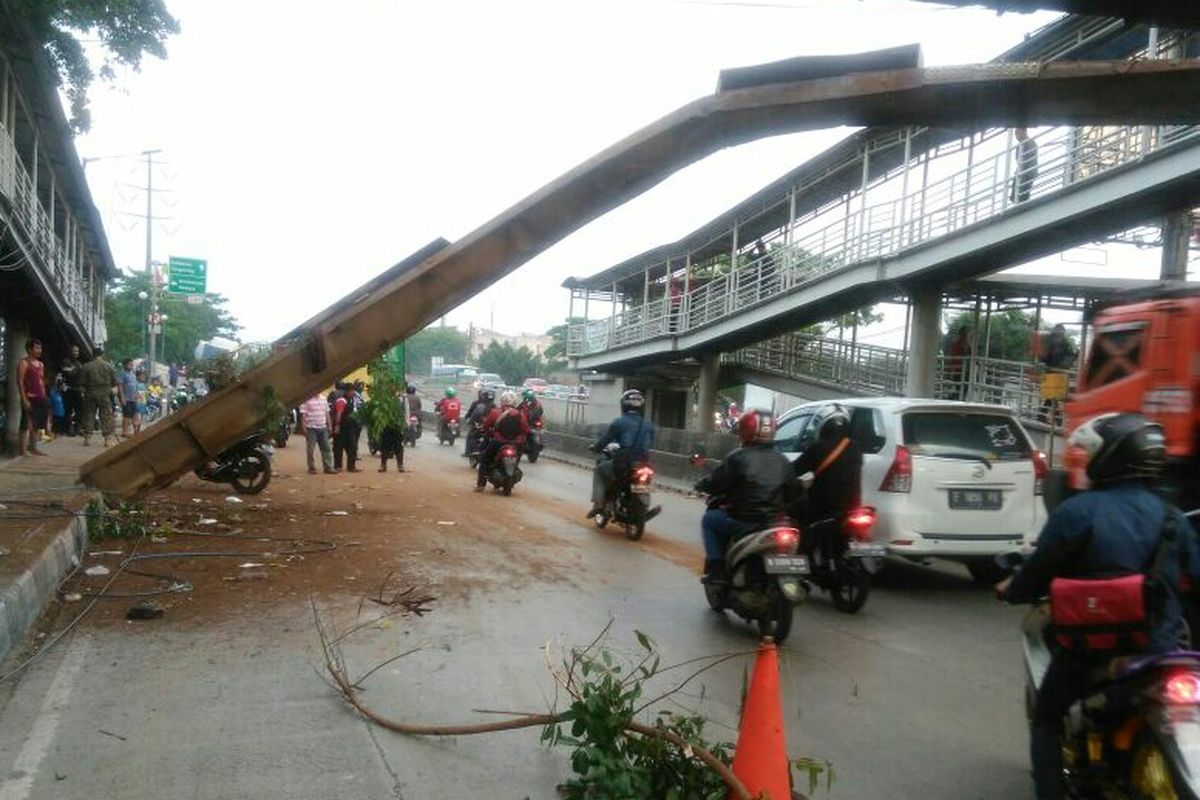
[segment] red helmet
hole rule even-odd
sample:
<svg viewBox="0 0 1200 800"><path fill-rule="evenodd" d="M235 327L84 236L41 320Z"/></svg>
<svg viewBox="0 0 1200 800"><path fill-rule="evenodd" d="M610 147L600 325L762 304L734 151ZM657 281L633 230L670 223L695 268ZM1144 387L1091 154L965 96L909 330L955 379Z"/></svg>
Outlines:
<svg viewBox="0 0 1200 800"><path fill-rule="evenodd" d="M761 444L772 443L775 430L775 420L773 414L767 411L753 409L744 413L739 419L737 425L737 434L742 444L746 445L754 443Z"/></svg>

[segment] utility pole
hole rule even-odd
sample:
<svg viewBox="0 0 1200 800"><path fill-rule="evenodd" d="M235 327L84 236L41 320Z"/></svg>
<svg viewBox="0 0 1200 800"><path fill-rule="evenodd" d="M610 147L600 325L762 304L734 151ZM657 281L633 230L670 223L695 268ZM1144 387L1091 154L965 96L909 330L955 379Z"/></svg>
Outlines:
<svg viewBox="0 0 1200 800"><path fill-rule="evenodd" d="M146 213L145 218L146 234L145 267L150 286L150 298L151 308L148 321L149 337L149 367L147 373L147 382L154 377L156 360L156 342L155 327L158 317L158 306L160 286L153 271L152 254L153 230L154 219L153 212L153 199L154 195L153 184L153 155L162 151L157 149L143 151L147 170L146 195Z"/></svg>

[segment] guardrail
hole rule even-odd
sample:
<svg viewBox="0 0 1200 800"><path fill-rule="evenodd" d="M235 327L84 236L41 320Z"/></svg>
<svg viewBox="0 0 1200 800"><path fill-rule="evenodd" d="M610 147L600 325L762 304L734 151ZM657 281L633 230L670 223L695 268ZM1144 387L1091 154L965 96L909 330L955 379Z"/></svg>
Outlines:
<svg viewBox="0 0 1200 800"><path fill-rule="evenodd" d="M908 190L905 185L899 197L850 210L862 193L856 192L797 221L783 238L786 243L751 261L740 255L737 268L691 284L689 291L674 298L664 297L628 308L610 317L572 326L568 336L568 355L580 356L692 330L799 289L821 277L862 262L895 256L906 250L1001 215L1023 203L1052 194L1123 165L1136 162L1149 153L1200 137L1199 126L1139 126L1102 128L1055 128L1029 140L1037 145L1036 166L1027 147L1014 144L1009 131L996 131L978 142L976 148L999 150L976 161L972 155L963 169ZM867 194L883 192L894 177L883 184L868 187Z"/></svg>
<svg viewBox="0 0 1200 800"><path fill-rule="evenodd" d="M36 195L31 174L20 159L10 132L0 123L0 195L8 200L12 217L24 232L33 252L30 264L46 280L47 286L56 287L65 306L75 313L77 321L94 343L103 337L103 306L93 302L90 284L92 277L85 273L85 264L55 232L50 215Z"/></svg>
<svg viewBox="0 0 1200 800"><path fill-rule="evenodd" d="M799 380L815 382L842 389L849 395L903 395L908 354L903 350L802 334L791 334L721 355L723 362ZM1012 408L1024 422L1049 425L1049 406L1041 398L1041 381L1045 371L1041 365L977 356L952 359L940 354L937 363L934 395L941 398L1000 404ZM1077 370L1067 370L1069 384L1074 385ZM1062 424L1059 418L1053 421L1057 429Z"/></svg>

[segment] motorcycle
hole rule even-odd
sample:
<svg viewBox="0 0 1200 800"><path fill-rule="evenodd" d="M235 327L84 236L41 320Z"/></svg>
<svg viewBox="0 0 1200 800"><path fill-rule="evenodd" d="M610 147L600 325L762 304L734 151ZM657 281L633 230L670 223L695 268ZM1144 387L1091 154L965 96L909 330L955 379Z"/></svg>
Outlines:
<svg viewBox="0 0 1200 800"><path fill-rule="evenodd" d="M286 447L292 433L298 426L298 413L296 409L292 409L285 414L281 420L274 434L273 441L275 446L281 448Z"/></svg>
<svg viewBox="0 0 1200 800"><path fill-rule="evenodd" d="M258 494L266 488L271 479L272 469L269 446L263 444L263 433L253 434L219 454L213 461L196 467L193 473L202 480L217 483L230 483L238 494Z"/></svg>
<svg viewBox="0 0 1200 800"><path fill-rule="evenodd" d="M1089 678L1090 684L1082 700L1073 705L1065 717L1062 746L1066 795L1077 800L1100 797L1122 800L1197 800L1200 796L1200 652L1182 650L1168 654L1121 657L1101 662ZM1026 679L1025 698L1026 718L1031 722L1035 699L1052 658L1050 639L1052 629L1048 602L1033 606L1022 621L1022 648ZM995 559L1001 572L1010 572L1024 560L1019 554L1006 554Z"/></svg>
<svg viewBox="0 0 1200 800"><path fill-rule="evenodd" d="M442 420L440 424L438 433L439 443L443 443L453 447L460 434L460 424L457 418L452 420Z"/></svg>
<svg viewBox="0 0 1200 800"><path fill-rule="evenodd" d="M465 454L468 459L469 467L474 470L477 467L479 454L482 446L482 420L477 420L471 423L471 429L468 431L465 444Z"/></svg>
<svg viewBox="0 0 1200 800"><path fill-rule="evenodd" d="M870 543L871 530L877 520L874 507L862 506L836 517L829 517L810 524L804 531L800 551L808 558L811 570L808 582L830 593L835 608L846 613L857 613L869 597L871 569L866 565L885 556L885 546Z"/></svg>
<svg viewBox="0 0 1200 800"><path fill-rule="evenodd" d="M773 522L751 531L730 544L725 556L727 581L703 581L705 596L711 610L720 613L730 610L747 621L756 624L762 636L772 636L777 643L782 643L789 634L793 623L794 607L807 599L810 589L807 580L812 571L808 556L801 552L801 533L787 517L781 517ZM697 453L690 460L693 466L707 468L710 462ZM724 502L720 496L709 496L707 508L719 507Z"/></svg>
<svg viewBox="0 0 1200 800"><path fill-rule="evenodd" d="M522 480L523 474L519 467L520 450L517 445L510 443L503 443L492 462L487 478L496 491L506 496L511 495L513 487Z"/></svg>
<svg viewBox="0 0 1200 800"><path fill-rule="evenodd" d="M626 538L636 541L641 539L644 533L646 522L658 513L658 508L651 509L651 487L655 472L648 463L634 462L630 469L628 477L623 479L618 475L618 485L613 497L606 499L602 512L594 517L596 527L603 529L611 520L623 526ZM601 452L602 458L613 460L620 444L611 443Z"/></svg>
<svg viewBox="0 0 1200 800"><path fill-rule="evenodd" d="M405 447L415 447L416 442L420 437L422 433L422 424L419 414L413 414L408 417L408 422L404 437Z"/></svg>
<svg viewBox="0 0 1200 800"><path fill-rule="evenodd" d="M171 411L177 411L188 405L192 399L190 393L185 389L181 387L175 389L171 394L169 405Z"/></svg>
<svg viewBox="0 0 1200 800"><path fill-rule="evenodd" d="M539 419L530 425L531 430L526 439L524 451L527 458L530 463L536 463L544 446L541 437L542 428L544 423Z"/></svg>

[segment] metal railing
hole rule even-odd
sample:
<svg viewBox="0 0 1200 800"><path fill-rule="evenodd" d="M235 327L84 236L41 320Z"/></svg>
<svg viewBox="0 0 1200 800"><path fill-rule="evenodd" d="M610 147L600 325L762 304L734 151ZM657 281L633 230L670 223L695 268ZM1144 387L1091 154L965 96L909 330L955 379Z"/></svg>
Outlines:
<svg viewBox="0 0 1200 800"><path fill-rule="evenodd" d="M864 195L854 192L845 203L831 204L795 222L783 244L753 261L740 254L738 268L692 279L688 292L676 298L661 297L647 304L630 305L608 319L574 326L568 338L568 355L581 356L693 330L800 289L833 272L868 261L896 256L908 249L998 217L1024 203L1050 195L1121 166L1135 163L1147 154L1200 136L1198 126L1140 126L1101 128L1055 128L1029 140L1037 143L1037 167L1013 144L1009 131L995 131L976 142L979 149L996 151L975 160L974 151L963 169L919 185L874 205L853 202ZM909 182L898 171L881 183L867 187L867 197Z"/></svg>
<svg viewBox="0 0 1200 800"><path fill-rule="evenodd" d="M795 333L779 337L722 355L722 362L801 381L817 383L843 390L848 395L899 396L904 394L908 354L903 350L806 334ZM936 368L935 397L1008 406L1025 422L1048 424L1047 406L1041 398L1041 382L1045 371L1040 365L979 356L951 359L939 354ZM1074 386L1076 370L1067 370L1069 384Z"/></svg>
<svg viewBox="0 0 1200 800"><path fill-rule="evenodd" d="M56 287L64 304L75 313L78 323L94 342L104 340L104 327L102 310L93 302L84 262L77 257L70 257L67 245L56 235L49 213L36 196L32 176L20 159L11 133L0 124L0 194L8 201L13 219L23 232L32 250L31 266L45 278L48 285Z"/></svg>

